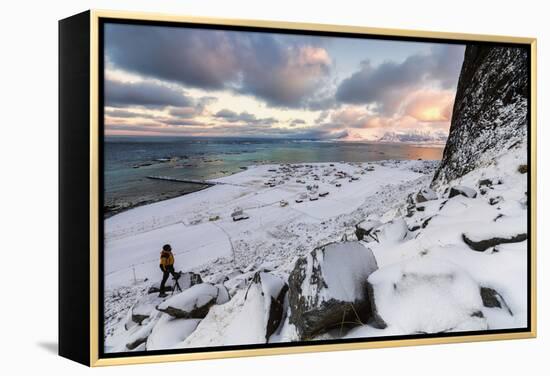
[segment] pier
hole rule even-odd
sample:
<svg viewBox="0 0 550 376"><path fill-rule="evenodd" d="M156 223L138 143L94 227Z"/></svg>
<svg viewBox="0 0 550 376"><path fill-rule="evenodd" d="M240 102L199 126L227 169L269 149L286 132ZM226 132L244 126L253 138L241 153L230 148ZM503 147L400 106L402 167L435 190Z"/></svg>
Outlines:
<svg viewBox="0 0 550 376"><path fill-rule="evenodd" d="M206 185L210 186L217 185L233 185L231 184L221 182L206 180L186 179L178 178L167 176L147 176L148 179L159 180L175 182L178 182L191 184Z"/></svg>

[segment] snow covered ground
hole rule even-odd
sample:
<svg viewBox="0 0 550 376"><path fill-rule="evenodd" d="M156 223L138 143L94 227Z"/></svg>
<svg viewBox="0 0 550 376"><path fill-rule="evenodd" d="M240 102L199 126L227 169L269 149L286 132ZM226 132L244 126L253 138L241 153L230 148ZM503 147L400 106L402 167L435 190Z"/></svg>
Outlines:
<svg viewBox="0 0 550 376"><path fill-rule="evenodd" d="M222 184L184 196L133 209L105 220L105 305L106 351L127 351L325 339L399 335L432 332L525 327L527 318L527 275L526 204L527 176L518 171L518 165L526 163L525 146L501 155L496 161L432 192L428 187L438 163L433 161L388 161L373 163L328 163L293 165L261 165L218 180ZM227 291L230 301L215 303L210 299L207 307L194 308L178 316L160 311L151 302L149 287L161 278L157 259L164 243L170 243L174 251L176 270L192 271L200 274L204 283ZM320 331L318 326L305 337L302 322L295 316L304 306L299 287L293 283L302 272L312 284L322 284L323 297L315 308L314 318L327 327ZM344 268L354 275L354 301L341 298L352 293L335 294L334 285L339 278L329 272ZM376 259L377 270L362 274L358 265L349 265L345 252L357 252L363 249ZM350 305L373 310L368 318L337 324L323 314L338 315ZM324 256L324 263L311 265L311 252L333 242L343 244L342 257ZM237 208L250 218L234 221L231 215ZM363 222L368 231L360 236L355 226ZM144 308L150 309L149 315L137 316Z"/></svg>
<svg viewBox="0 0 550 376"><path fill-rule="evenodd" d="M176 198L136 208L109 218L105 222L105 284L108 289L132 283L135 269L137 279L159 279L158 259L160 249L165 242L171 244L176 258L176 267L185 270L196 270L212 261L226 259L234 267L246 267L255 262L280 261L328 241L340 239L348 225L356 222L353 217L356 211L381 211L428 181L436 163L429 161L406 161L375 164L350 164L344 163L300 165L289 172L281 165L263 165L217 180L226 183ZM312 202L308 197L301 203L294 202L302 193L309 193L307 186L319 185L318 192L329 191L329 195ZM246 220L233 222L231 215L235 208L242 208L251 218ZM334 176L339 170L359 179L350 182L350 178L338 178ZM272 179L276 182L274 187L264 184ZM280 200L288 201L288 206L281 207ZM366 171L367 166L376 166L373 171ZM377 201L377 205L366 202L370 200ZM218 215L219 220L209 221ZM334 182L341 184L338 188Z"/></svg>

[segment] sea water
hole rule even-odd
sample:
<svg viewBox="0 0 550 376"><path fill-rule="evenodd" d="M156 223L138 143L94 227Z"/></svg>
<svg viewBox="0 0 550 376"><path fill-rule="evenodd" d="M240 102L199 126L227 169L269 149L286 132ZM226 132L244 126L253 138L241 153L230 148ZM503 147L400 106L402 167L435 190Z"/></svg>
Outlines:
<svg viewBox="0 0 550 376"><path fill-rule="evenodd" d="M148 176L165 176L182 179L205 180L217 178L236 173L252 165L274 163L359 162L414 159L441 160L443 149L439 147L431 147L402 144L389 144L360 142L321 142L302 140L216 138L146 137L121 137L107 136L104 140L104 177L103 181L104 201L104 212L106 217L129 208L170 198L203 189L204 185L148 179Z"/></svg>

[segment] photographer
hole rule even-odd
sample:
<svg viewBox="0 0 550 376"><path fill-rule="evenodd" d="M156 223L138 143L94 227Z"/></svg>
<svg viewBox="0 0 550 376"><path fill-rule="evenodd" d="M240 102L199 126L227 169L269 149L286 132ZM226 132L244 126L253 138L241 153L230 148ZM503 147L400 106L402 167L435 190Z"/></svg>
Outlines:
<svg viewBox="0 0 550 376"><path fill-rule="evenodd" d="M176 280L177 278L174 268L174 258L170 244L165 244L162 249L160 256L160 268L163 273L163 275L160 287L159 297L166 297L167 295L165 292L165 284L169 276L172 275Z"/></svg>

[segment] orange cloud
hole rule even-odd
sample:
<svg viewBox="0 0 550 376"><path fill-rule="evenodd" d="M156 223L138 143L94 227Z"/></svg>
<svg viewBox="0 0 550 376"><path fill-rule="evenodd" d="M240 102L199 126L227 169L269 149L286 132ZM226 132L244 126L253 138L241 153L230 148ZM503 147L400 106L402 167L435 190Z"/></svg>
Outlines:
<svg viewBox="0 0 550 376"><path fill-rule="evenodd" d="M450 121L454 99L454 93L450 91L424 90L420 90L409 94L407 103L404 108L404 114L412 117L421 122L445 122Z"/></svg>

